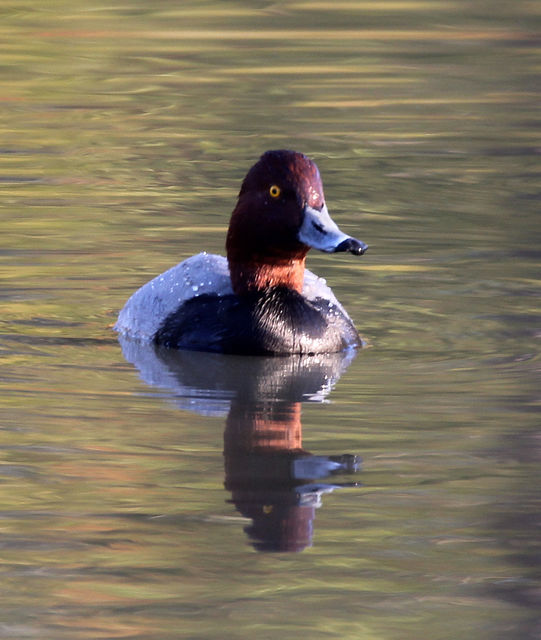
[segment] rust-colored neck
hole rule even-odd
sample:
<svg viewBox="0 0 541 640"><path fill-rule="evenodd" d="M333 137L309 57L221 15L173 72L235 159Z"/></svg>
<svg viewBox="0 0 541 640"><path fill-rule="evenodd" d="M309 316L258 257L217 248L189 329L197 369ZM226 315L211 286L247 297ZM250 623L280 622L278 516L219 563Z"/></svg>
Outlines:
<svg viewBox="0 0 541 640"><path fill-rule="evenodd" d="M224 436L225 451L226 455L242 452L248 453L263 452L302 452L301 402L293 403L279 403L268 406L263 403L257 406L238 404L234 403L227 418Z"/></svg>
<svg viewBox="0 0 541 640"><path fill-rule="evenodd" d="M249 292L261 290L269 287L284 286L302 293L305 265L305 257L301 258L279 259L263 262L236 262L229 259L229 266L233 290L238 296Z"/></svg>

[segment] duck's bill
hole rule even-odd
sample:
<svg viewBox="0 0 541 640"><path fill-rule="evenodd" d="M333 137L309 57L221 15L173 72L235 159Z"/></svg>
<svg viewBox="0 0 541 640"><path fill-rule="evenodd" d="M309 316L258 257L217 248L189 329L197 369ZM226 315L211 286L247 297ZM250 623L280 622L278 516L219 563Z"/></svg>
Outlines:
<svg viewBox="0 0 541 640"><path fill-rule="evenodd" d="M341 252L349 252L355 255L360 255L364 254L368 247L365 243L343 233L329 215L326 205L323 206L321 210L318 210L306 205L304 209L304 213L303 222L297 236L302 243L308 246L328 253Z"/></svg>

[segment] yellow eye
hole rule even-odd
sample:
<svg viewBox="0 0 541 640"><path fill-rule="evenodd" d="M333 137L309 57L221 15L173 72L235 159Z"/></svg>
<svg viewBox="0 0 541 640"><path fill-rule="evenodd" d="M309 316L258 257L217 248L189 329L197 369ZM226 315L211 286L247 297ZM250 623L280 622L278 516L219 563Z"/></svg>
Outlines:
<svg viewBox="0 0 541 640"><path fill-rule="evenodd" d="M277 198L280 196L281 190L277 185L272 185L269 189L269 193L272 198Z"/></svg>

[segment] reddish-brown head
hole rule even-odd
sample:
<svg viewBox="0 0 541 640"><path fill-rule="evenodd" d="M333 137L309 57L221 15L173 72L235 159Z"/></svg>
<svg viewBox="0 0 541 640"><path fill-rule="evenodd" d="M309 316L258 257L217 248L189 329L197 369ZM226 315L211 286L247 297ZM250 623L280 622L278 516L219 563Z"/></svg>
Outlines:
<svg viewBox="0 0 541 640"><path fill-rule="evenodd" d="M364 252L367 246L342 233L329 217L325 203L322 185L317 165L301 153L285 150L267 151L249 171L242 184L237 204L232 215L226 242L227 254L234 291L238 294L281 284L301 292L303 283L305 256L311 246L327 252L348 251L359 254Z"/></svg>

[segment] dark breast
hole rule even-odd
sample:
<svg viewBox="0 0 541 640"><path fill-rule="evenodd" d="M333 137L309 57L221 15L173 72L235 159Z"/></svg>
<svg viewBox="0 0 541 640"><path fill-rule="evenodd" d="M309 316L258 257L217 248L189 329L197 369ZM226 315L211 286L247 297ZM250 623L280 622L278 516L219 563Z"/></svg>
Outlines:
<svg viewBox="0 0 541 640"><path fill-rule="evenodd" d="M171 348L235 354L246 354L261 355L303 353L328 353L341 351L348 347L361 345L361 341L356 330L349 319L336 307L330 308L328 301L318 298L311 302L295 291L285 287L275 287L241 296L233 295L221 296L205 294L189 300L166 318L155 335L155 343Z"/></svg>

